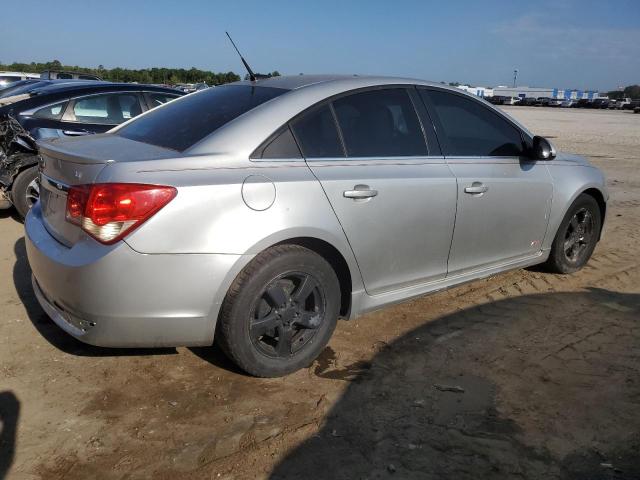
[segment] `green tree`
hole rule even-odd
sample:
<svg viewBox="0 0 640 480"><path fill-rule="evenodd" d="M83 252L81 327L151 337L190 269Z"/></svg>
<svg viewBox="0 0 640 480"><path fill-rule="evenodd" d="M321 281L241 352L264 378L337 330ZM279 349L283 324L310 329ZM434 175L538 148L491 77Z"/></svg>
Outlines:
<svg viewBox="0 0 640 480"><path fill-rule="evenodd" d="M96 68L65 65L58 60L53 60L49 62L41 63L34 62L28 63L15 62L11 64L0 64L0 70L21 71L39 73L45 70L68 70L97 75L105 80L123 82L154 83L159 84L194 83L204 81L211 85L218 85L240 80L240 76L233 72L215 72L197 69L193 67L188 70L180 68L161 68L155 67L148 69L127 69L116 67L110 69L101 64Z"/></svg>
<svg viewBox="0 0 640 480"><path fill-rule="evenodd" d="M626 87L622 90L615 90L607 92L607 96L612 99L630 98L635 99L640 99L640 85L631 85Z"/></svg>

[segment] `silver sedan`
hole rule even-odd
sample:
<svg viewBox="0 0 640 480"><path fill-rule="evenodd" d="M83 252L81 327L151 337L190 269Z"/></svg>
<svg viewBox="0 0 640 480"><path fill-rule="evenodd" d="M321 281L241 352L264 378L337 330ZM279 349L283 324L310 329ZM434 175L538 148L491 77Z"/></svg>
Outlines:
<svg viewBox="0 0 640 480"><path fill-rule="evenodd" d="M241 82L198 92L150 111L104 134L41 143L41 198L26 219L27 248L35 293L44 310L64 331L87 343L108 347L209 346L215 341L244 370L256 376L281 376L309 365L326 345L340 317L350 319L374 309L504 271L539 264L558 274L575 272L588 261L600 237L608 198L602 173L581 156L556 153L553 146L483 100L443 85L408 79L349 76L293 76Z"/></svg>

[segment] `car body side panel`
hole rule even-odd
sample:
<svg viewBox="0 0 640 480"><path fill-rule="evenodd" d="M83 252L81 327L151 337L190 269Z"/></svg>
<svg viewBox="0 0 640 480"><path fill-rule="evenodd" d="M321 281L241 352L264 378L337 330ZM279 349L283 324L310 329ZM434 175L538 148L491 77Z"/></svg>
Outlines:
<svg viewBox="0 0 640 480"><path fill-rule="evenodd" d="M321 183L345 232L359 264L368 294L374 294L445 277L456 211L456 180L443 158L439 158L375 159L354 158L347 160L309 160L308 164ZM366 199L345 198L344 192L356 189L356 185L378 191L376 196Z"/></svg>
<svg viewBox="0 0 640 480"><path fill-rule="evenodd" d="M450 157L446 159L458 181L458 206L455 229L448 265L449 275L454 275L486 266L533 255L541 250L548 222L553 190L551 177L544 162L523 161L517 158L465 157ZM485 193L477 194L466 193L465 189L478 185L488 189Z"/></svg>
<svg viewBox="0 0 640 480"><path fill-rule="evenodd" d="M548 258L549 251L542 251L528 257L503 262L449 276L443 279L409 286L375 295L369 295L363 292L354 292L352 299L352 318L370 311L406 301L421 296L480 279L485 278L507 271L542 263Z"/></svg>
<svg viewBox="0 0 640 480"><path fill-rule="evenodd" d="M570 163L560 159L556 161L545 162L552 178L554 186L554 192L551 206L549 224L543 244L543 249L547 250L551 248L556 233L569 207L581 193L589 189L595 189L601 193L605 201L609 198L603 173L596 168L575 163ZM605 218L602 219L604 225Z"/></svg>
<svg viewBox="0 0 640 480"><path fill-rule="evenodd" d="M212 253L238 255L254 255L275 244L295 238L307 237L325 241L337 249L344 258L350 270L353 290L362 290L362 281L355 258L344 233L318 181L303 161L277 161L263 162L252 168L196 168L178 171L167 168L166 162L126 162L109 164L101 173L97 181L102 182L122 181L173 185L178 188L178 195L157 214L126 238L126 242L136 251L145 253L182 254ZM158 235L158 232L171 232L166 235ZM189 164L189 158L185 158L184 164Z"/></svg>

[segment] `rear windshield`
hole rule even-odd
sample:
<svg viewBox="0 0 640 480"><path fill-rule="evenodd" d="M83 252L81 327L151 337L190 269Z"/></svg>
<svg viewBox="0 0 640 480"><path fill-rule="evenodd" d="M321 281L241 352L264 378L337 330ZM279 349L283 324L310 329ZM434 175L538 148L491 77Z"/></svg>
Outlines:
<svg viewBox="0 0 640 480"><path fill-rule="evenodd" d="M286 89L245 85L228 85L208 89L180 98L146 114L117 131L117 135L133 140L180 151L184 151L216 130L244 113L269 100L287 92Z"/></svg>

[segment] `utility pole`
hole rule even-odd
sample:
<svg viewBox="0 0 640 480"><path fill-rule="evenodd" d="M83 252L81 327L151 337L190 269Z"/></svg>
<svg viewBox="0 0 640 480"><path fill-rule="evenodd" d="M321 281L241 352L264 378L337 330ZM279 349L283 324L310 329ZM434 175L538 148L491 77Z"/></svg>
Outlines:
<svg viewBox="0 0 640 480"><path fill-rule="evenodd" d="M514 69L513 86L515 88L517 84L517 81L518 69Z"/></svg>

